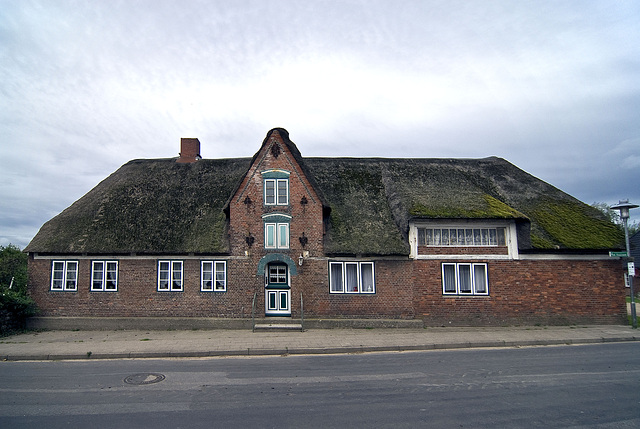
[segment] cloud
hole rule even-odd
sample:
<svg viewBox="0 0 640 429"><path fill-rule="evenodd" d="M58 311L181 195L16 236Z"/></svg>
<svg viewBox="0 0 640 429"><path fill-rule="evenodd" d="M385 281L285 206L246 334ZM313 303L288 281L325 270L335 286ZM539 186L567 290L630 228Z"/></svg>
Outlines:
<svg viewBox="0 0 640 429"><path fill-rule="evenodd" d="M62 210L129 159L177 156L179 137L200 137L204 157L252 156L270 127L284 126L306 156L502 157L583 200L613 202L622 197L640 201L638 169L640 82L637 77L640 66L640 8L636 2L402 1L208 1L19 1L0 0L0 137L0 172L3 182L0 197L6 202L0 210L0 237L25 237L30 223L32 235L43 222Z"/></svg>

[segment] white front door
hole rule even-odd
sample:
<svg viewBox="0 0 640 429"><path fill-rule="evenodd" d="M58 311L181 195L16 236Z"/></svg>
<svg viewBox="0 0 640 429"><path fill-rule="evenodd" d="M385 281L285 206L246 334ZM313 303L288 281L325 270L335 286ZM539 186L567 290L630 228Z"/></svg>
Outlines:
<svg viewBox="0 0 640 429"><path fill-rule="evenodd" d="M291 304L288 265L280 263L270 263L265 271L265 315L270 316L291 316Z"/></svg>

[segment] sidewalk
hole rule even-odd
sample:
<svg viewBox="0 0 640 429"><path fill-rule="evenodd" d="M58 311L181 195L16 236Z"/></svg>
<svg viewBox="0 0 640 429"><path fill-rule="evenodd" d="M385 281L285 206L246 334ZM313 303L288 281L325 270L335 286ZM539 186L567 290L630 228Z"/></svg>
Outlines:
<svg viewBox="0 0 640 429"><path fill-rule="evenodd" d="M104 331L49 331L28 333L0 338L0 360L39 360L191 357L346 353L492 347L509 347L600 343L607 342L640 341L640 331L621 325L589 325L583 326L491 327L475 328L459 328L453 327L418 329L313 329L303 332L292 331L280 332L253 332L249 330L182 330L178 331L126 330Z"/></svg>

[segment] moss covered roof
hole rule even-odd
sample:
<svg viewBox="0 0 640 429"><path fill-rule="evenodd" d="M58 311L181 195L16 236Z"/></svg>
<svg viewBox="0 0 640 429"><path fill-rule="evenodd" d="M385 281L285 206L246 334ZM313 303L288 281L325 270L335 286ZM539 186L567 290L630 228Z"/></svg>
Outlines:
<svg viewBox="0 0 640 429"><path fill-rule="evenodd" d="M303 167L323 198L328 213L325 252L334 255L407 255L409 251L407 236L410 220L445 219L510 219L531 225L531 243L534 249L561 249L586 250L618 248L623 239L620 229L605 219L600 212L500 158L492 157L483 159L411 159L303 158ZM235 159L201 160L191 164L176 163L174 159L137 160L127 163L64 211L44 225L25 250L29 252L54 253L203 253L224 254L229 252L227 233L228 221L223 208L252 163L250 158Z"/></svg>

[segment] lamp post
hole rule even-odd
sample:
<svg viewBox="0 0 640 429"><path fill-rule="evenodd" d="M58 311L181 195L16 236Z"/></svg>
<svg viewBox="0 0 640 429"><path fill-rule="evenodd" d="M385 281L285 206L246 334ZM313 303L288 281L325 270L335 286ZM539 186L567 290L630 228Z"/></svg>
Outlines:
<svg viewBox="0 0 640 429"><path fill-rule="evenodd" d="M622 218L625 235L627 257L629 261L633 261L630 258L630 246L628 228L627 222L629 218L629 210L640 206L632 204L628 200L620 200L618 205L611 206L610 208L614 210L619 210L621 219ZM632 324L632 328L637 328L636 312L634 299L633 278L634 273L629 270L628 275L628 279L630 290L630 301Z"/></svg>

